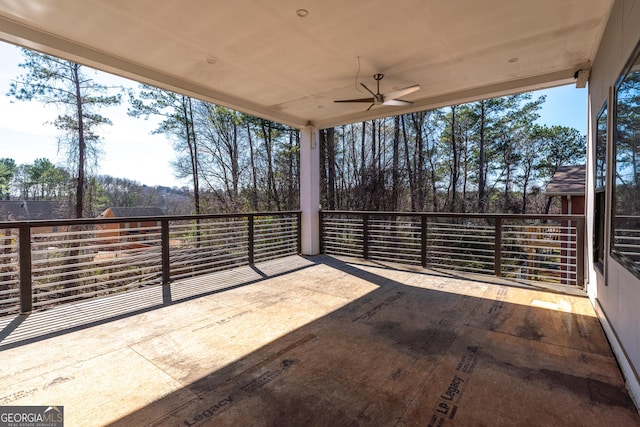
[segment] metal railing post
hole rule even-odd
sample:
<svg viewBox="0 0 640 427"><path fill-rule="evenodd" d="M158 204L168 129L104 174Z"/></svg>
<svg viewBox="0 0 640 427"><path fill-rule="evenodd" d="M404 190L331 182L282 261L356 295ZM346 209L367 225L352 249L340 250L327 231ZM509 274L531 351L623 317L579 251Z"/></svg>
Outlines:
<svg viewBox="0 0 640 427"><path fill-rule="evenodd" d="M250 265L254 265L254 252L255 248L254 243L254 215L250 213L247 217L248 221L248 261Z"/></svg>
<svg viewBox="0 0 640 427"><path fill-rule="evenodd" d="M369 235L369 230L368 232L369 224L369 215L364 213L363 218L363 257L364 259L368 259L369 251L368 245Z"/></svg>
<svg viewBox="0 0 640 427"><path fill-rule="evenodd" d="M585 276L584 266L585 264L585 222L583 218L577 219L576 228L577 239L576 244L576 285L584 288Z"/></svg>
<svg viewBox="0 0 640 427"><path fill-rule="evenodd" d="M31 231L29 225L20 225L19 230L19 261L20 283L20 309L21 313L28 313L32 311L32 303L33 299L32 288L32 272L31 241Z"/></svg>
<svg viewBox="0 0 640 427"><path fill-rule="evenodd" d="M161 219L161 252L162 274L162 281L163 285L167 285L171 282L170 275L170 248L169 225L169 221L166 219Z"/></svg>
<svg viewBox="0 0 640 427"><path fill-rule="evenodd" d="M496 277L501 277L501 260L502 238L502 218L496 216L495 220L494 231L495 232L494 239L494 273Z"/></svg>
<svg viewBox="0 0 640 427"><path fill-rule="evenodd" d="M301 235L302 231L301 216L301 212L297 212L296 214L297 224L296 228L297 238L297 253L298 255L302 254L302 246ZM320 234L320 239L322 239L321 235ZM323 240L320 240L320 245L322 241Z"/></svg>
<svg viewBox="0 0 640 427"><path fill-rule="evenodd" d="M320 254L324 254L324 215L322 210L320 210L319 213L319 250Z"/></svg>
<svg viewBox="0 0 640 427"><path fill-rule="evenodd" d="M421 217L421 264L423 268L427 268L427 216L423 214Z"/></svg>

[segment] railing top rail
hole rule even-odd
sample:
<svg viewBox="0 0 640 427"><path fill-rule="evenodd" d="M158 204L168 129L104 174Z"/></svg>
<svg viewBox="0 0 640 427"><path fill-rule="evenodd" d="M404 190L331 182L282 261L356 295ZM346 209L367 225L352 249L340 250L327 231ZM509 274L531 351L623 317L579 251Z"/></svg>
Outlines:
<svg viewBox="0 0 640 427"><path fill-rule="evenodd" d="M495 213L462 213L440 212L404 212L382 211L359 211L337 210L321 210L321 214L348 215L355 215L360 216L364 215L373 216L392 216L419 217L423 216L430 217L455 218L489 218L512 219L531 219L554 220L585 220L585 215L565 214L517 214Z"/></svg>
<svg viewBox="0 0 640 427"><path fill-rule="evenodd" d="M138 216L134 217L106 218L90 218L68 219L42 220L8 221L0 222L0 229L13 228L17 228L22 226L39 227L49 227L54 226L77 225L108 224L113 223L148 222L167 220L165 221L172 221L197 220L209 219L255 217L268 216L278 216L297 215L302 211L274 211L272 212L257 212L237 213L215 214L187 215Z"/></svg>

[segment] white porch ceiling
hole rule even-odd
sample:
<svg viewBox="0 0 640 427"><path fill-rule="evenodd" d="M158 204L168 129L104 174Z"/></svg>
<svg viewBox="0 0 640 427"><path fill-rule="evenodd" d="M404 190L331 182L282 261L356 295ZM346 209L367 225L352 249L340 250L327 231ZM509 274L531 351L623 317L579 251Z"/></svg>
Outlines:
<svg viewBox="0 0 640 427"><path fill-rule="evenodd" d="M205 100L296 127L312 124L320 128L574 82L577 69L588 69L595 55L613 0L314 0L200 0L178 1L138 0L0 0L0 39ZM404 98L415 103L409 107L376 106L366 113L367 104L336 104L332 100L367 97L355 86L359 56L360 68L358 81L374 89L373 73L384 73L381 92L417 84L423 89ZM295 14L299 8L310 12L304 19Z"/></svg>

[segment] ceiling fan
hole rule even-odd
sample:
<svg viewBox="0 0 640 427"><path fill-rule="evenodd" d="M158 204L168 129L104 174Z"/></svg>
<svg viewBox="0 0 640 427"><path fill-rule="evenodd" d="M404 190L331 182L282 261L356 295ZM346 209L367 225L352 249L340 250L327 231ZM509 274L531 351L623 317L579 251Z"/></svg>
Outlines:
<svg viewBox="0 0 640 427"><path fill-rule="evenodd" d="M415 85L382 94L380 91L380 81L384 76L384 74L378 73L373 75L373 79L377 81L377 92L375 93L368 88L364 83L360 83L373 97L366 98L342 100L335 100L336 103L372 103L366 111L368 111L375 105L404 106L413 104L414 102L402 100L397 98L410 94L421 89L419 85Z"/></svg>

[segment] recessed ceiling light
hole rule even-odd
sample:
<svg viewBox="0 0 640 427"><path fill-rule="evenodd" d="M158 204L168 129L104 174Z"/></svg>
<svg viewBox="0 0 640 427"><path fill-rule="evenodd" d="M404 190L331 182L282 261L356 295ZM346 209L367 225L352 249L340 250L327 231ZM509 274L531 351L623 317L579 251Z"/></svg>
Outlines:
<svg viewBox="0 0 640 427"><path fill-rule="evenodd" d="M302 18L307 16L309 15L309 11L305 9L298 9L297 11L296 9L296 14L300 17Z"/></svg>
<svg viewBox="0 0 640 427"><path fill-rule="evenodd" d="M517 57L513 57L509 59L508 60L509 63L514 63L519 61L519 58Z"/></svg>
<svg viewBox="0 0 640 427"><path fill-rule="evenodd" d="M210 57L206 59L206 61L207 63L212 65L217 63L217 61L214 57Z"/></svg>

